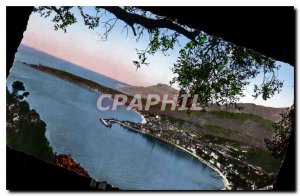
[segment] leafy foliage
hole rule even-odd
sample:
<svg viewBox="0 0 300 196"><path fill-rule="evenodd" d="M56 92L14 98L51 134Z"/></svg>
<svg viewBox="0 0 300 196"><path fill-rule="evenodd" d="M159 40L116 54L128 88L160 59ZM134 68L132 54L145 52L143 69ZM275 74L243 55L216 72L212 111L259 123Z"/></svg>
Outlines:
<svg viewBox="0 0 300 196"><path fill-rule="evenodd" d="M50 162L54 162L54 155L52 149L49 144L45 136L46 126L45 122L41 120L39 115L34 109L30 109L28 102L23 98L28 97L29 93L25 91L25 88L22 82L17 81L12 84L12 93L9 92L7 88L6 89L7 102L6 105L6 122L7 144L11 147L25 152Z"/></svg>
<svg viewBox="0 0 300 196"><path fill-rule="evenodd" d="M52 21L56 24L54 26L55 30L61 29L62 30L65 32L67 32L67 27L77 22L77 21L74 15L70 10L73 7L69 6L60 7L58 8L54 6L50 7L39 7L34 9L35 12L40 12L42 17L44 17L46 18L50 16L52 12L55 12L57 14L53 17Z"/></svg>
<svg viewBox="0 0 300 196"><path fill-rule="evenodd" d="M198 94L199 96L198 100L204 107L210 103L225 104L229 103L234 104L238 102L240 97L244 96L244 89L249 83L249 79L255 78L260 72L259 70L264 70L264 80L262 86L255 86L254 97L258 97L262 93L264 101L272 95L282 87L282 82L275 77L275 70L279 69L274 60L256 53L251 50L236 46L219 38L209 36L202 33L197 38L198 42L189 42L180 52L180 56L172 69L174 74L177 74L170 83L178 83L181 89L183 89L185 93ZM273 77L271 79L267 78L270 73Z"/></svg>
<svg viewBox="0 0 300 196"><path fill-rule="evenodd" d="M274 126L275 134L272 139L265 139L265 143L267 148L271 151L273 156L278 157L282 159L284 159L288 146L290 136L293 131L295 131L295 114L294 105L285 113L281 114L282 119L277 123L276 123L272 126Z"/></svg>
<svg viewBox="0 0 300 196"><path fill-rule="evenodd" d="M106 32L101 36L105 41L108 35L114 27L117 21L122 21L125 25L122 31L126 30L128 36L128 29L131 29L138 42L142 36L148 35L149 39L148 46L142 50L137 50L138 59L132 62L138 69L143 65L150 65L147 61L147 56L160 52L167 56L170 50L174 49L176 43L181 48L178 59L172 70L175 76L170 83L179 85L182 93L199 94L198 101L203 107L213 103L222 104L236 104L244 94L245 86L249 85L249 80L255 78L261 73L263 74L263 80L261 84L254 84L254 92L253 97L261 96L265 101L280 91L284 83L277 78L278 66L273 59L260 54L250 49L247 49L227 42L219 38L208 35L196 29L192 29L173 20L165 16L156 15L141 8L124 6L126 7L95 7L95 15L84 11L83 7L38 7L34 10L43 17L53 17L55 30L61 29L65 31L67 27L75 23L77 20L74 15L76 8L79 10L85 25L89 28L93 29L102 24ZM179 44L180 37L185 37L191 40L182 46ZM105 17L105 21L101 21L103 14ZM105 15L110 13L111 19Z"/></svg>

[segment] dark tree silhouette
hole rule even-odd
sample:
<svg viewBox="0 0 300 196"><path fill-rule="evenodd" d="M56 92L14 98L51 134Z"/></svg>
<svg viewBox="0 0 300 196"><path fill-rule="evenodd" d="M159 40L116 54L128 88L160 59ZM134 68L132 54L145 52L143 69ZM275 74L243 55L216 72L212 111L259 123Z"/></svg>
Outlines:
<svg viewBox="0 0 300 196"><path fill-rule="evenodd" d="M274 124L275 135L270 139L265 139L265 143L267 147L272 153L273 156L281 158L283 160L285 156L288 147L290 135L294 132L295 128L295 114L294 105L289 108L287 112L281 114L281 120L277 123Z"/></svg>
<svg viewBox="0 0 300 196"><path fill-rule="evenodd" d="M249 79L257 77L261 73L265 76L260 84L255 84L253 96L256 97L261 96L265 100L279 92L283 84L277 77L278 66L273 58L267 57L252 50L240 47L216 37L211 36L207 34L199 29L193 29L167 17L154 14L141 8L133 7L94 7L94 13L87 12L85 7L37 7L33 10L38 13L43 17L51 17L54 24L55 30L62 30L66 33L68 27L79 20L74 13L78 10L86 27L93 29L103 27L105 32L99 35L104 40L108 39L109 34L119 21L123 22L127 35L130 29L138 42L142 36L148 35L149 39L148 45L145 49L137 50L138 59L132 62L138 68L144 65L148 65L147 59L147 55L152 55L158 52L165 54L174 48L176 44L181 48L177 63L173 67L174 78L170 83L177 83L183 91L193 94L200 94L198 101L204 106L214 103L221 104L234 104L239 101L240 97L244 95L245 86L249 84ZM179 42L180 35L186 37L189 41L181 46ZM102 15L106 15L105 19Z"/></svg>
<svg viewBox="0 0 300 196"><path fill-rule="evenodd" d="M23 98L28 96L29 94L29 92L24 92L22 91L25 91L25 88L22 82L18 81L15 81L12 85L12 94L20 100L24 99ZM22 92L21 94L18 93Z"/></svg>
<svg viewBox="0 0 300 196"><path fill-rule="evenodd" d="M9 92L8 88L6 88L6 95L7 99L6 106L6 136L7 145L13 148L27 153L35 156L42 159L50 162L54 162L54 156L53 152L45 135L46 127L46 123L40 119L39 114L35 110L31 109L28 103L24 98L30 94L24 90L26 89L21 81L15 81L12 85L12 92Z"/></svg>

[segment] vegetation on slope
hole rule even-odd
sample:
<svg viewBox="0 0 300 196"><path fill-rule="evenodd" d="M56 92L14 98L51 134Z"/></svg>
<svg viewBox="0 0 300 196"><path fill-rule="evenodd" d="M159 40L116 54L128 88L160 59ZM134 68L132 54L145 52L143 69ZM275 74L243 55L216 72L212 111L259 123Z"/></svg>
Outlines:
<svg viewBox="0 0 300 196"><path fill-rule="evenodd" d="M209 111L208 114L215 116L219 118L226 119L233 119L239 121L240 123L244 123L248 120L259 123L260 126L265 129L269 131L273 131L273 125L272 127L273 122L269 120L267 120L260 116L248 113L238 113L221 110L216 111L216 110L212 111Z"/></svg>
<svg viewBox="0 0 300 196"><path fill-rule="evenodd" d="M274 124L275 134L271 139L265 139L265 141L267 148L271 151L273 156L278 157L282 159L284 159L288 146L290 137L293 133L295 130L295 112L294 103L286 112L281 114L282 118L279 122Z"/></svg>
<svg viewBox="0 0 300 196"><path fill-rule="evenodd" d="M255 166L261 167L263 169L267 172L273 172L277 173L279 171L281 164L281 160L273 156L272 155L268 150L248 146L247 144L241 142L228 139L220 137L209 135L204 135L203 134L202 139L208 139L216 144L218 144L224 146L231 146L238 150L239 151L232 151L231 155L234 157L238 158L238 155L242 155L241 161L244 161Z"/></svg>
<svg viewBox="0 0 300 196"><path fill-rule="evenodd" d="M6 103L6 126L7 128L6 133L7 145L15 149L20 150L44 160L54 163L54 154L50 145L45 135L46 127L46 123L40 119L39 115L34 109L30 109L28 102L23 98L28 97L29 93L25 91L25 88L22 82L17 81L12 84L12 92L9 92L7 88L6 89L7 102Z"/></svg>

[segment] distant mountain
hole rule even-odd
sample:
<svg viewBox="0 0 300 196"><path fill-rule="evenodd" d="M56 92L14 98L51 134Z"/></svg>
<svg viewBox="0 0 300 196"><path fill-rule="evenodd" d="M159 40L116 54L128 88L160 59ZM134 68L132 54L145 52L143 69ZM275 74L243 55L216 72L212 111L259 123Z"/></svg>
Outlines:
<svg viewBox="0 0 300 196"><path fill-rule="evenodd" d="M240 103L238 104L242 109L243 110L238 110L231 106L227 108L224 106L217 106L215 103L214 105L207 108L209 111L218 110L223 110L236 113L248 113L260 116L266 119L271 121L276 122L280 120L280 114L286 110L288 108L277 108L267 107L250 103ZM169 95L169 99L172 99L174 95L178 95L179 91L168 85L159 83L157 85L153 85L148 87L134 86L128 86L118 85L117 89L118 89L123 92L130 95L141 94L143 98L146 98L148 94L157 94L161 97L161 101L162 99L164 94L168 94Z"/></svg>
<svg viewBox="0 0 300 196"><path fill-rule="evenodd" d="M273 122L279 121L281 117L280 114L284 112L287 108L277 108L267 107L250 103L240 103L237 105L243 109L239 110L231 106L227 108L224 106L218 106L214 104L206 109L207 112L194 111L189 115L181 111L161 111L159 110L151 111L152 113L170 117L177 120L174 121L187 123L190 126L195 126L198 131L202 133L221 137L249 144L250 145L261 148L265 148L264 138L271 138L274 134L272 126ZM133 86L127 87L120 85L116 88L129 95L140 94L145 97L149 94L158 94L161 98L165 94L170 94L169 99L180 92L179 91L165 84L159 84L147 87Z"/></svg>
<svg viewBox="0 0 300 196"><path fill-rule="evenodd" d="M268 107L260 105L257 105L253 103L239 103L238 106L242 108L241 110L238 110L231 106L227 108L224 106L220 106L214 105L212 106L207 109L212 111L215 110L224 110L236 113L247 113L257 115L262 117L268 120L275 122L279 121L281 118L280 114L284 112L288 108L278 108Z"/></svg>
<svg viewBox="0 0 300 196"><path fill-rule="evenodd" d="M169 96L168 98L171 100L174 96L179 94L179 91L168 85L159 83L157 85L153 85L148 87L136 86L128 86L118 85L117 89L129 95L135 96L133 95L137 94L141 94L142 98L146 98L148 94L156 94L160 96L161 100L162 100L164 94L168 94Z"/></svg>

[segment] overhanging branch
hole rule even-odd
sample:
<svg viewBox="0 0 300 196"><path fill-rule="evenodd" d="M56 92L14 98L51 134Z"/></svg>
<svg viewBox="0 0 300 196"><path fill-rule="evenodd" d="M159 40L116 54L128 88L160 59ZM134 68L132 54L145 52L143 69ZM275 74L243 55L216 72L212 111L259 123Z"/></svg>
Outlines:
<svg viewBox="0 0 300 196"><path fill-rule="evenodd" d="M130 13L119 7L112 7L98 6L96 7L104 9L113 14L118 18L127 24L132 28L134 34L136 35L134 27L134 24L138 24L148 29L153 30L161 28L166 28L177 32L183 35L194 42L196 39L196 37L199 33L199 31L198 30L190 31L179 25L175 23L170 20L164 19L154 19L145 17L137 14L131 13Z"/></svg>

